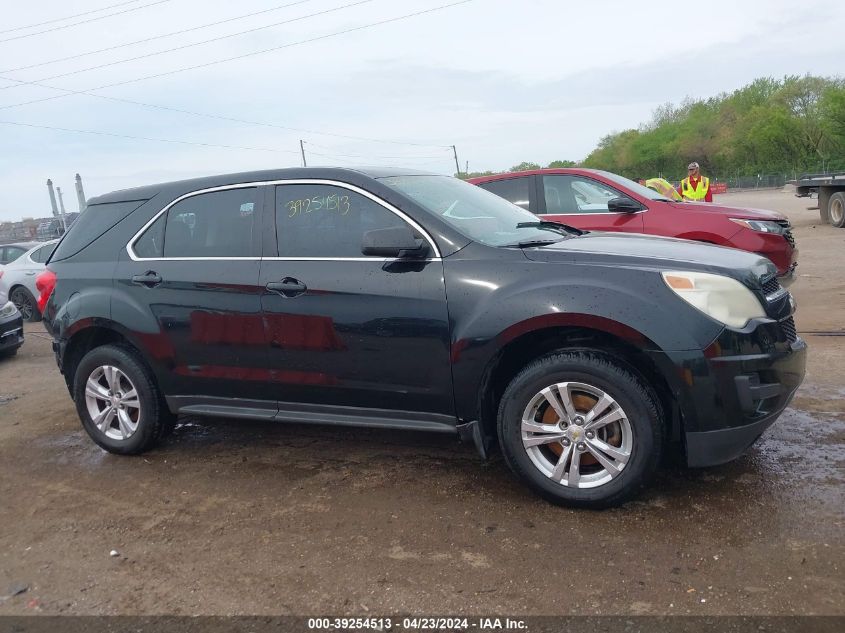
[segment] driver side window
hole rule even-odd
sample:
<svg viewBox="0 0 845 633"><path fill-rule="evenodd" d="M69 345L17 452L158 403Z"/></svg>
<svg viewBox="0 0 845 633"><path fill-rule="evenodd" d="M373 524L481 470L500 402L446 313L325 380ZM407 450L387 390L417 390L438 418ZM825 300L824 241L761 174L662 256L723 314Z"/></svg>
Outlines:
<svg viewBox="0 0 845 633"><path fill-rule="evenodd" d="M608 201L613 198L628 198L617 190L596 180L580 176L568 175L548 175L543 177L544 190L547 214L586 214L609 213Z"/></svg>
<svg viewBox="0 0 845 633"><path fill-rule="evenodd" d="M362 258L363 233L373 230L408 226L402 218L371 199L354 191L333 185L317 184L276 185L276 230L280 257Z"/></svg>

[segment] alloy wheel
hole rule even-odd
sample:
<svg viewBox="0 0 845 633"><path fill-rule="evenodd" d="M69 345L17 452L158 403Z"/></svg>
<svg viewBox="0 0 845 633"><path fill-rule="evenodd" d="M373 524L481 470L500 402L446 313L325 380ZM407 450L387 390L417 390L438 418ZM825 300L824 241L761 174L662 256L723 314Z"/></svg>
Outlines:
<svg viewBox="0 0 845 633"><path fill-rule="evenodd" d="M595 386L577 382L561 382L549 386L539 392L530 400L523 413L521 424L522 443L532 463L549 478L562 485L575 488L594 488L606 484L621 473L631 457L634 439L631 424L621 406L606 392Z"/></svg>
<svg viewBox="0 0 845 633"><path fill-rule="evenodd" d="M141 413L140 401L137 391L128 376L117 367L107 365L97 367L90 375L86 383L85 392L86 407L95 427L107 437L114 440L126 440L137 431Z"/></svg>
<svg viewBox="0 0 845 633"><path fill-rule="evenodd" d="M28 297L25 294L18 292L13 293L12 301L25 321L29 321L32 319L34 312L34 308Z"/></svg>

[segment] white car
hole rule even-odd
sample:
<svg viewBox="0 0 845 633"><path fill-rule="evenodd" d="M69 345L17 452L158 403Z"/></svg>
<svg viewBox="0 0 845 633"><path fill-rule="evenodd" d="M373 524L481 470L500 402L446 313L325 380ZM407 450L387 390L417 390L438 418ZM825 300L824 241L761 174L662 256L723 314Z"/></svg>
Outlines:
<svg viewBox="0 0 845 633"><path fill-rule="evenodd" d="M37 276L45 270L45 263L54 250L58 240L54 240L47 242L39 243L18 258L4 266L0 266L0 293L6 293L10 299L19 310L25 321L33 322L41 320L41 314L38 308L37 301L38 291L35 284Z"/></svg>

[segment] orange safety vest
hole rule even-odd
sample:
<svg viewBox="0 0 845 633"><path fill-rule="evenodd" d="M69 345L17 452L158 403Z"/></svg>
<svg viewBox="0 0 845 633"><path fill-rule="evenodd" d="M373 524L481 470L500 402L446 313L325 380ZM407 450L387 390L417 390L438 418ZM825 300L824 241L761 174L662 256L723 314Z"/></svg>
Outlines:
<svg viewBox="0 0 845 633"><path fill-rule="evenodd" d="M704 201L710 186L709 178L701 176L696 187L693 187L689 177L684 178L681 182L681 193L684 199L692 201Z"/></svg>

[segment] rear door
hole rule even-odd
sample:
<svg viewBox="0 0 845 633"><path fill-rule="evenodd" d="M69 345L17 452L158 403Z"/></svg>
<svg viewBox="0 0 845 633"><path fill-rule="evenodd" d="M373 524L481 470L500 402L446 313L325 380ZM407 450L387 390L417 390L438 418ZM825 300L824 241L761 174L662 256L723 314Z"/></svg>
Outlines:
<svg viewBox="0 0 845 633"><path fill-rule="evenodd" d="M584 176L564 174L550 174L542 176L543 199L541 203L543 216L549 219L562 222L582 229L642 233L644 226L642 212L625 213L611 212L608 208L608 200L616 197L629 198L626 194L602 182Z"/></svg>
<svg viewBox="0 0 845 633"><path fill-rule="evenodd" d="M359 423L431 428L432 420L454 427L454 406L449 356L449 327L442 263L432 242L428 259L416 260L362 256L361 247L365 231L408 225L422 238L422 229L368 192L343 184L326 181L294 181L273 187L278 254L263 258L260 283L266 335L281 418L334 420L342 424L363 416Z"/></svg>
<svg viewBox="0 0 845 633"><path fill-rule="evenodd" d="M35 280L38 274L44 271L45 267L45 263L55 249L57 243L51 243L43 246L32 252L27 258L25 262L20 262L20 266L22 273L22 282L33 297L38 297L39 293L35 285Z"/></svg>
<svg viewBox="0 0 845 633"><path fill-rule="evenodd" d="M130 246L131 256L120 263L116 275L118 290L129 294L133 302L114 302L114 310L130 310L131 303L139 312L135 314L114 314L116 322L137 324L135 334L154 357L170 404L177 407L189 406L254 408L272 416L275 412L275 403L267 391L266 352L264 348L258 280L260 264L261 212L265 188L249 185L220 188L182 197L157 217Z"/></svg>

